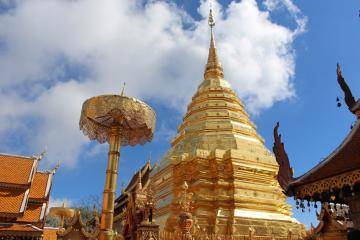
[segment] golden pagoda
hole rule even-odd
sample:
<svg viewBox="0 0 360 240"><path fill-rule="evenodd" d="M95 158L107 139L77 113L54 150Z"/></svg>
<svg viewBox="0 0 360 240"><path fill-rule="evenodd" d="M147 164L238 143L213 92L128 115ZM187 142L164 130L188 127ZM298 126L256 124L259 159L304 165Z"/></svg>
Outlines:
<svg viewBox="0 0 360 240"><path fill-rule="evenodd" d="M151 174L151 180L156 192L157 200L156 222L166 231L175 231L180 211L179 202L182 185L186 180L189 186L189 191L194 193L193 214L197 228L210 234L220 234L237 236L248 235L249 230L255 230L255 236L263 236L286 237L290 231L298 237L304 236L306 228L295 219L291 217L291 207L286 202L286 198L277 180L278 165L273 155L265 146L262 137L257 133L255 124L251 122L243 104L224 77L224 73L216 51L213 29L215 22L210 9L209 23L211 32L209 53L203 80L194 95L181 124L177 130L177 136L172 140L171 147L161 161L159 167L153 170Z"/></svg>

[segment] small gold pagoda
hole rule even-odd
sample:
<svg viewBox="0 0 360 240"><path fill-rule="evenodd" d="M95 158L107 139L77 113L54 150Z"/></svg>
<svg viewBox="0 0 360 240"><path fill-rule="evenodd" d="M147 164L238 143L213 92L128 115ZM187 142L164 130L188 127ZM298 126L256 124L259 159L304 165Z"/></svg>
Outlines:
<svg viewBox="0 0 360 240"><path fill-rule="evenodd" d="M216 51L213 29L215 23L210 9L209 22L211 33L209 53L203 80L194 95L181 124L177 130L177 136L172 140L171 147L161 161L159 167L153 170L151 174L151 180L155 188L157 199L156 223L160 225L165 231L175 231L177 226L177 219L180 213L179 202L182 184L185 180L189 185L189 191L194 193L193 215L197 226L204 232L237 236L247 235L250 229L255 230L255 236L263 236L286 237L290 231L299 237L304 236L306 228L295 219L291 217L291 207L286 202L286 198L277 180L278 165L273 155L264 145L264 141L256 130L256 126L251 121L243 104L224 77L224 73Z"/></svg>

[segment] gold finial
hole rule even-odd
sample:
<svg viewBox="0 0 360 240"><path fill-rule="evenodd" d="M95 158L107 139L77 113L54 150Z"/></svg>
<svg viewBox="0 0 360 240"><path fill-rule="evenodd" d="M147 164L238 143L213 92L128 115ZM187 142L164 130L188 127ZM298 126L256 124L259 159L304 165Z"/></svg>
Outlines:
<svg viewBox="0 0 360 240"><path fill-rule="evenodd" d="M204 80L208 80L212 78L223 78L224 76L223 70L221 66L221 64L218 58L216 50L214 36L213 32L213 28L215 25L215 21L213 13L212 4L212 2L210 2L210 9L209 14L208 23L210 27L211 35L209 51L208 59L204 75Z"/></svg>
<svg viewBox="0 0 360 240"><path fill-rule="evenodd" d="M211 28L211 29L215 26L215 22L213 14L212 6L212 2L211 0L209 1L210 7L209 15L208 22L208 23Z"/></svg>
<svg viewBox="0 0 360 240"><path fill-rule="evenodd" d="M121 90L121 96L124 96L124 92L126 83L125 81L123 84L122 92Z"/></svg>

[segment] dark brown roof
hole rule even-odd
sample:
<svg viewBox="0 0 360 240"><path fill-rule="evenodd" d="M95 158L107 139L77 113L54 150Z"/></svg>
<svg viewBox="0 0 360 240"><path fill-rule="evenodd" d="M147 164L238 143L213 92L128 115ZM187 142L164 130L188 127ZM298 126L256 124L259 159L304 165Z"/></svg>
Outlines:
<svg viewBox="0 0 360 240"><path fill-rule="evenodd" d="M141 181L143 185L146 184L149 177L149 174L151 170L151 167L149 162L147 162L141 169L141 180L143 181ZM130 182L127 186L125 190L126 191L130 191L136 187L139 182L139 173L140 171L139 171L135 174L134 174Z"/></svg>
<svg viewBox="0 0 360 240"><path fill-rule="evenodd" d="M127 203L127 199L128 197L127 193L132 192L135 190L139 182L139 170L138 172L134 174L131 180L125 189L125 195L123 192L115 201L116 205L115 208L122 207L122 205ZM141 169L141 179L142 185L143 187L148 184L148 183L150 179L150 174L152 170L150 163L151 162L147 162Z"/></svg>
<svg viewBox="0 0 360 240"><path fill-rule="evenodd" d="M317 165L309 171L291 183L290 188L297 186L306 184L337 175L354 170L360 169L360 120L358 120L351 131L339 147L324 160Z"/></svg>
<svg viewBox="0 0 360 240"><path fill-rule="evenodd" d="M28 185L32 180L32 173L33 175L37 166L38 159L21 156L8 155L4 154L0 154L0 183L12 184L17 185Z"/></svg>

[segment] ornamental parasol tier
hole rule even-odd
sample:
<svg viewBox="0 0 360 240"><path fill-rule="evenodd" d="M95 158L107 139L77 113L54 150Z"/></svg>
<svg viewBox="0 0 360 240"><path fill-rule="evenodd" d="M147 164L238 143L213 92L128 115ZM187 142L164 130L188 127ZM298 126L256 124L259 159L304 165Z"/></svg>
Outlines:
<svg viewBox="0 0 360 240"><path fill-rule="evenodd" d="M108 142L110 133L111 126L118 125L119 127L118 132L121 140L121 145L125 146L129 145L134 146L138 144L142 145L151 140L153 136L153 132L155 128L156 113L145 103L137 99L130 97L118 95L102 95L91 98L84 102L80 119L80 129L92 140L97 140L101 143Z"/></svg>
<svg viewBox="0 0 360 240"><path fill-rule="evenodd" d="M113 230L114 210L114 205L118 171L118 166L120 154L120 146L143 144L152 140L155 127L156 115L152 108L143 102L137 99L125 96L122 91L121 95L103 95L91 98L84 102L79 124L82 131L92 140L96 140L102 143L109 142L109 150L105 184L103 195L103 201L101 218L99 236L99 240L111 240L118 237Z"/></svg>

